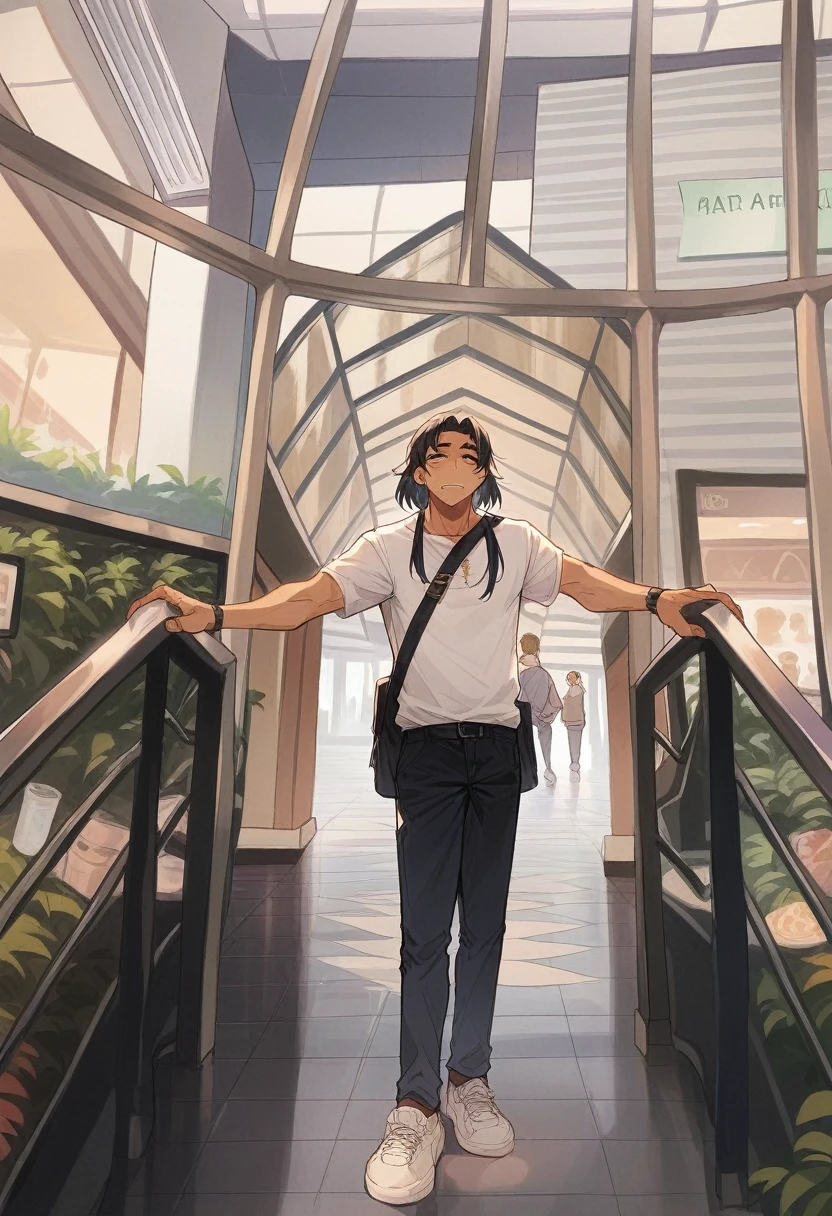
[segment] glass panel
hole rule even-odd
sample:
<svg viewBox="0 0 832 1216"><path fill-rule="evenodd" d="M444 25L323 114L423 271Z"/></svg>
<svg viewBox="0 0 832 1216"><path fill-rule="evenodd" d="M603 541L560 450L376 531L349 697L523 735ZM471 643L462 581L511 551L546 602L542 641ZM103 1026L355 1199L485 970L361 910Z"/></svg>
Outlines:
<svg viewBox="0 0 832 1216"><path fill-rule="evenodd" d="M142 156L142 146L125 122L112 84L85 43L87 34L70 8L58 22L50 22L35 3L0 13L0 77L8 89L18 113L13 116L38 135L119 180L152 195L154 188L151 158ZM79 54L78 42L87 52Z"/></svg>
<svg viewBox="0 0 832 1216"><path fill-rule="evenodd" d="M307 531L311 533L326 516L331 505L341 493L347 482L357 470L359 463L358 451L354 431L348 423L338 442L333 446L305 487L295 497L298 512Z"/></svg>
<svg viewBox="0 0 832 1216"><path fill-rule="evenodd" d="M88 900L94 896L114 860L127 843L132 805L132 789L137 755L129 761L126 754L140 743L145 673L139 672L124 683L48 758L24 788L18 791L0 810L0 886L4 894L13 887L47 845L98 787L105 786L101 802L68 851L54 867L53 875ZM120 777L116 765L129 764Z"/></svg>
<svg viewBox="0 0 832 1216"><path fill-rule="evenodd" d="M350 537L354 534L359 520L364 518L368 512L369 503L367 482L363 470L358 470L350 479L348 483L327 509L311 534L311 538L323 561L343 551Z"/></svg>
<svg viewBox="0 0 832 1216"><path fill-rule="evenodd" d="M758 641L813 705L820 709L816 643L814 635L811 572L804 486L765 484L729 484L711 484L696 486L696 503L698 547L702 580L728 590L742 607L748 626Z"/></svg>
<svg viewBox="0 0 832 1216"><path fill-rule="evenodd" d="M358 537L374 526L372 515L366 506L367 500L366 484L360 472L352 480L350 485L315 532L314 543L323 564L344 552ZM401 509L395 505L395 518L401 517Z"/></svg>
<svg viewBox="0 0 832 1216"><path fill-rule="evenodd" d="M3 174L0 185L0 479L87 503L219 535L228 532L254 295L246 283L110 221L104 229L89 212L11 173Z"/></svg>
<svg viewBox="0 0 832 1216"><path fill-rule="evenodd" d="M532 257L573 286L620 288L626 285L626 151L627 77L620 69L606 78L542 84L539 90L536 126L534 169L534 200L530 246ZM629 43L630 5L620 5L622 15L617 24L627 52ZM607 24L606 19L580 22L588 39Z"/></svg>
<svg viewBox="0 0 832 1216"><path fill-rule="evenodd" d="M618 521L622 522L630 506L630 497L628 489L624 487L603 455L596 444L587 432L583 422L576 422L570 443L570 453L587 475L595 490Z"/></svg>
<svg viewBox="0 0 832 1216"><path fill-rule="evenodd" d="M3 1129L0 1133L0 1185L5 1185L39 1126L76 1057L113 994L118 977L122 924L122 902L118 891L106 898L96 917L72 947L56 981L4 1070ZM61 945L77 927L84 900L74 892L59 891L60 884L50 877L44 883L27 911L14 921L2 938L3 1011L20 1003L19 993L28 986L34 991L34 976L46 972ZM10 1027L4 1018L3 1032Z"/></svg>
<svg viewBox="0 0 832 1216"><path fill-rule="evenodd" d="M600 564L614 536L614 528L600 504L594 497L590 488L579 476L571 465L564 461L556 502L556 511L564 510L572 525L577 525L580 534L588 544L591 556Z"/></svg>
<svg viewBox="0 0 832 1216"><path fill-rule="evenodd" d="M289 492L296 498L305 492L307 479L328 463L330 451L340 442L346 429L351 427L350 412L340 380L293 441L293 445L278 465Z"/></svg>
<svg viewBox="0 0 832 1216"><path fill-rule="evenodd" d="M386 523L402 514L393 501L398 468L415 429L442 410L475 417L489 430L500 474L504 513L527 519L592 560L599 561L629 509L629 332L624 325L580 319L422 316L332 304L323 315L310 312L307 332L299 328L277 356L270 441L288 488L313 529L327 527L325 547L335 546L365 503L351 498L333 506L347 476L357 468L358 449L351 434L350 405L338 376L343 367L361 430L376 517ZM560 485L562 453L570 442L575 466L584 470L580 486L571 474ZM344 456L338 477L332 480L329 451L337 445ZM303 504L313 477L324 497ZM551 508L559 485L563 518ZM573 422L575 401L583 413L579 428ZM593 367L596 353L602 358L607 375Z"/></svg>
<svg viewBox="0 0 832 1216"><path fill-rule="evenodd" d="M676 718L678 686L688 673L682 672L663 693L660 705L654 708L654 727L666 735L669 730L682 757L679 761L663 746L656 744L656 806L658 834L674 852L677 862L663 853L661 857L664 937L674 1036L690 1046L710 1102L714 1091L716 1059L712 938L713 927L710 882L710 804L708 775L705 758L704 717L700 714L692 731L681 738Z"/></svg>
<svg viewBox="0 0 832 1216"><path fill-rule="evenodd" d="M782 310L750 317L725 318L664 327L659 345L659 430L661 489L660 541L662 586L679 586L693 581L687 523L681 522L677 474L686 469L772 474L804 473L802 430L798 394L792 312Z"/></svg>
<svg viewBox="0 0 832 1216"><path fill-rule="evenodd" d="M656 62L653 80L654 171L657 280L661 288L706 287L766 281L786 276L779 47L783 4L777 3L723 4L710 12L705 40L707 50L770 44L779 48L775 59L768 50L765 60L677 70L673 63ZM656 36L662 33L662 22L656 23Z"/></svg>
<svg viewBox="0 0 832 1216"><path fill-rule="evenodd" d="M473 121L482 0L469 0L457 15L435 8L407 18L398 7L379 10L376 0L360 0L314 148L292 246L292 257L309 264L361 271L415 234L424 232L438 222L460 217L463 200ZM417 256L417 265L396 272L443 280L456 275L444 250L437 265L432 257ZM441 40L442 58L435 58Z"/></svg>
<svg viewBox="0 0 832 1216"><path fill-rule="evenodd" d="M349 383L354 397L359 405L363 396L385 385L391 381L420 369L426 364L450 355L469 344L469 335L471 323L466 316L431 328L426 332L421 332L408 340L406 333L388 341L382 349L375 348L372 357L351 364L348 373Z"/></svg>
<svg viewBox="0 0 832 1216"><path fill-rule="evenodd" d="M295 328L305 321L311 324L312 319L311 312L319 302L312 298L292 295L286 298L281 317L281 323L276 361L276 366L282 362L286 353L283 348L283 344L286 343Z"/></svg>
<svg viewBox="0 0 832 1216"><path fill-rule="evenodd" d="M684 696L688 724L692 721L694 716L699 707L701 696L701 680L700 663L698 656L685 667L683 675Z"/></svg>
<svg viewBox="0 0 832 1216"><path fill-rule="evenodd" d="M515 328L506 328L498 321L472 318L470 322L469 344L476 350L481 351L489 358L546 386L550 389L574 401L579 399L586 365L567 352L566 357L551 351L541 342L536 342Z"/></svg>
<svg viewBox="0 0 832 1216"><path fill-rule="evenodd" d="M417 325L425 326L430 323L424 314L399 312L347 305L334 308L334 316L336 333L342 357L348 363L361 356L364 352L382 344L386 345L399 335Z"/></svg>
<svg viewBox="0 0 832 1216"><path fill-rule="evenodd" d="M312 314L309 318L311 323L295 341L292 347L287 346L278 351L275 362L276 372L274 381L270 422L269 446L278 463L282 463L297 435L308 422L307 418L320 404L335 382L336 374L336 361L326 320L323 316Z"/></svg>
<svg viewBox="0 0 832 1216"><path fill-rule="evenodd" d="M423 231L418 244L416 239L398 246L375 266L374 271L380 277L404 280L456 283L458 279L459 256L462 224L461 212L454 212L445 222L439 221L441 228L437 235L431 236L435 226Z"/></svg>
<svg viewBox="0 0 832 1216"><path fill-rule="evenodd" d="M811 1200L818 1190L829 1192L832 1181L832 1169L806 1158L806 1154L824 1146L822 1137L830 1131L829 1117L819 1117L832 1098L825 1086L825 1078L788 1001L764 948L749 926L749 1090L750 1140L749 1167L754 1194L758 1196L764 1183L772 1183L766 1198L772 1212L779 1211L782 1188L802 1170L806 1175L806 1186L797 1186ZM813 1209L821 1216L827 1203ZM757 1171L773 1171L775 1177ZM796 1153L792 1144L802 1143ZM794 1180L789 1188L794 1193Z"/></svg>
<svg viewBox="0 0 832 1216"><path fill-rule="evenodd" d="M745 692L735 684L734 695L734 728L736 760L779 833L824 893L832 897L832 861L827 856L832 850L832 807Z"/></svg>
<svg viewBox="0 0 832 1216"><path fill-rule="evenodd" d="M180 552L168 545L122 540L80 526L58 525L0 507L0 561L5 553L25 560L20 631L15 639L0 639L0 732L7 727L123 623L130 602L161 582L200 598L214 600L219 587L219 565L215 556Z"/></svg>

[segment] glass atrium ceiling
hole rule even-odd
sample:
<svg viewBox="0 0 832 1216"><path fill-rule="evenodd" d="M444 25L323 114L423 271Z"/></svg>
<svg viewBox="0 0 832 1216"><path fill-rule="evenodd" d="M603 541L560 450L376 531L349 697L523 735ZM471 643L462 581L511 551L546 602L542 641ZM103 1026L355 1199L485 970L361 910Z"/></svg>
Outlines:
<svg viewBox="0 0 832 1216"><path fill-rule="evenodd" d="M396 474L411 434L429 417L446 412L474 415L489 429L502 475L503 514L521 516L585 559L602 563L630 508L629 330L622 322L588 318L516 318L392 312L341 304L319 304L310 309L279 349L276 357L269 443L270 458L292 498L311 546L322 564L370 526L391 522L403 514L395 502ZM367 272L379 276L447 281L457 274L461 217L454 215L391 253ZM489 231L486 285L540 286L557 280L494 229Z"/></svg>
<svg viewBox="0 0 832 1216"><path fill-rule="evenodd" d="M374 0L358 6L346 56L357 58L476 58L483 0ZM629 47L632 0L511 0L507 54L510 58L627 56ZM656 0L653 45L654 54L678 54L780 44L782 9L781 0ZM326 5L325 0L212 0L212 6L237 34L264 55L279 60L308 60ZM828 0L814 0L816 36L823 39L832 35L832 3Z"/></svg>

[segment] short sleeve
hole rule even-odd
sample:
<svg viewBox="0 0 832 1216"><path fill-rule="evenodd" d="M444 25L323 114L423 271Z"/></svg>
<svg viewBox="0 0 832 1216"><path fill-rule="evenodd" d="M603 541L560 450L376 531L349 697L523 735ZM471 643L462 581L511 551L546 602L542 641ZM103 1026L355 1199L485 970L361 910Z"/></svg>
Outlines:
<svg viewBox="0 0 832 1216"><path fill-rule="evenodd" d="M371 531L364 534L343 554L329 562L323 569L338 583L344 598L344 608L337 615L348 617L382 603L394 594L394 586L382 539L375 532Z"/></svg>
<svg viewBox="0 0 832 1216"><path fill-rule="evenodd" d="M557 597L560 588L563 558L563 551L536 529L529 525L529 558L521 595L522 600L550 606Z"/></svg>

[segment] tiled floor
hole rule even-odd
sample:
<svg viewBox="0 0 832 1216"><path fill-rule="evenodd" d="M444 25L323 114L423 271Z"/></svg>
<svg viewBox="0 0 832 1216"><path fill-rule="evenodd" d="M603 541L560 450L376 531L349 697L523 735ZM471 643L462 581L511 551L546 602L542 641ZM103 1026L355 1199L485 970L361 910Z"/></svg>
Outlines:
<svg viewBox="0 0 832 1216"><path fill-rule="evenodd" d="M155 1146L113 1211L128 1216L375 1216L382 1210L363 1190L363 1170L390 1108L397 1075L398 916L392 806L373 795L364 748L321 748L316 812L320 831L298 867L244 867L237 874L222 967L216 1059L197 1076L162 1067ZM633 1046L632 1015L636 997L633 881L606 881L601 870L600 843L609 821L606 788L591 772L572 782L562 754L556 790L541 788L524 798L494 1032L492 1083L518 1134L515 1154L500 1161L476 1158L460 1152L450 1132L433 1197L404 1212L435 1216L704 1216L717 1208L708 1196L710 1131L695 1082L684 1065L647 1066Z"/></svg>

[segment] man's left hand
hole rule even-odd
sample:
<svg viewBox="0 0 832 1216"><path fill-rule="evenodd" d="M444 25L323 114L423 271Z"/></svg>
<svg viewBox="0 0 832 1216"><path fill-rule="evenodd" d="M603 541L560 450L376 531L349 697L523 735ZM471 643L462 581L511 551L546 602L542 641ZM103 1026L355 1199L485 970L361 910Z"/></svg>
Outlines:
<svg viewBox="0 0 832 1216"><path fill-rule="evenodd" d="M728 594L717 591L713 584L698 588L688 588L664 591L657 601L657 614L662 623L682 637L705 637L705 632L702 627L689 623L682 615L681 610L688 605L704 601L721 602L737 617L740 622L745 623L742 611Z"/></svg>

